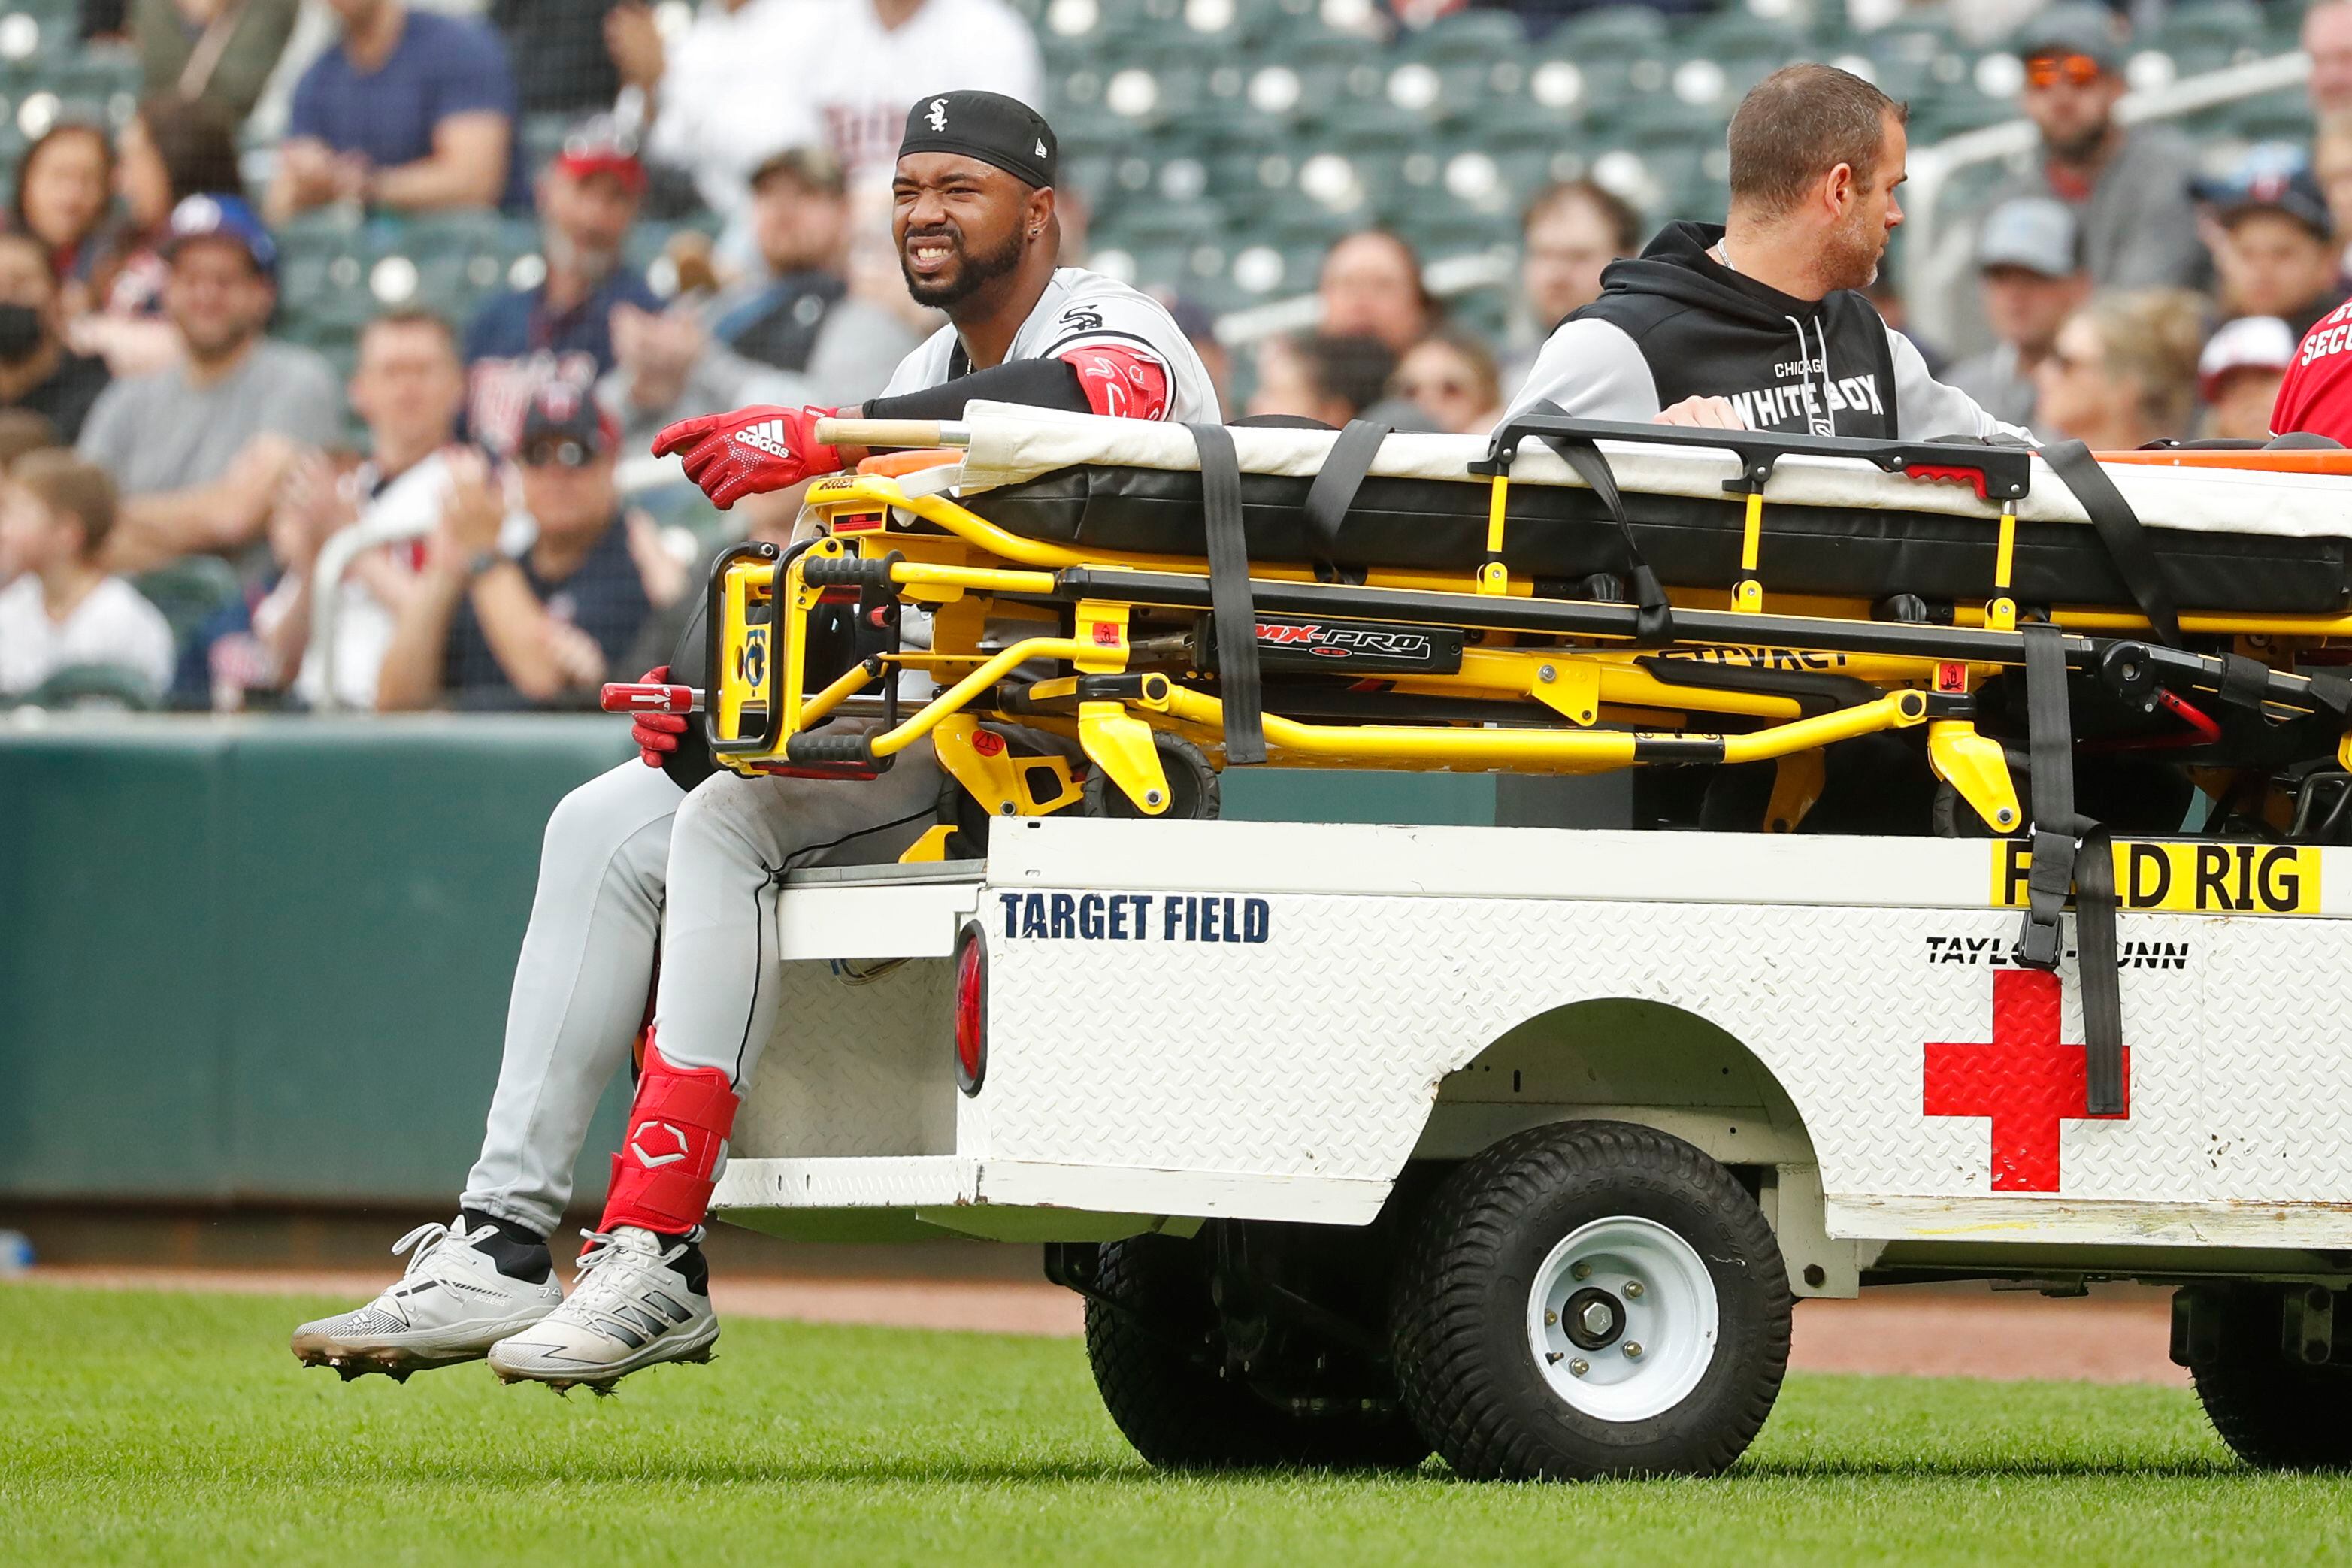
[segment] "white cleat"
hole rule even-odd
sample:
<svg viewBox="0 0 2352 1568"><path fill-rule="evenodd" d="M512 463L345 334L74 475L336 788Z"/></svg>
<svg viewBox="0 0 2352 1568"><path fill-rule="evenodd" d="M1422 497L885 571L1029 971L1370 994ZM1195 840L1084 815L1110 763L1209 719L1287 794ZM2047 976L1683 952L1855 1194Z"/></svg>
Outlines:
<svg viewBox="0 0 2352 1568"><path fill-rule="evenodd" d="M545 1319L489 1348L488 1363L502 1381L539 1380L562 1392L583 1384L601 1394L627 1373L663 1362L707 1362L719 1330L708 1296L707 1270L692 1241L667 1244L653 1232L622 1226L610 1234L586 1233L593 1246L583 1255L572 1294Z"/></svg>
<svg viewBox="0 0 2352 1568"><path fill-rule="evenodd" d="M412 1372L481 1358L500 1340L542 1321L562 1302L562 1289L551 1268L538 1281L510 1278L472 1243L498 1235L494 1226L467 1234L461 1218L455 1226L432 1224L414 1229L392 1247L394 1256L415 1248L401 1279L369 1304L351 1312L302 1324L293 1334L290 1348L305 1365L331 1365L347 1380L378 1371L404 1382Z"/></svg>

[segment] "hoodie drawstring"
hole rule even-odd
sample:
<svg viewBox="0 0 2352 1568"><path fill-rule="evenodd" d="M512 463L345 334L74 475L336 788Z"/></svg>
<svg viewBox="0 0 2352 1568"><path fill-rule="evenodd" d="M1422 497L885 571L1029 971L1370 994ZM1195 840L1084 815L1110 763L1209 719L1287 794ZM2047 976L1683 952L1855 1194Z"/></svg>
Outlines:
<svg viewBox="0 0 2352 1568"><path fill-rule="evenodd" d="M1828 374L1826 329L1824 324L1816 320L1815 331L1821 345L1820 364L1820 407L1822 419L1826 422L1826 435L1836 435L1834 417L1830 400L1830 378ZM1790 323L1800 342L1801 384L1810 390L1813 384L1812 353L1806 338L1803 321L1792 315L1784 315L1782 319Z"/></svg>

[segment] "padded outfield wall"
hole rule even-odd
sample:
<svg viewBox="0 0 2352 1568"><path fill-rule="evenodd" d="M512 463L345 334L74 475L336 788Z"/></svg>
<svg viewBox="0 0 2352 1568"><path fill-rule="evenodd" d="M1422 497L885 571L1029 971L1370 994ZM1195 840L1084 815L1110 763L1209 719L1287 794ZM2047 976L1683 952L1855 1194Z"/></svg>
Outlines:
<svg viewBox="0 0 2352 1568"><path fill-rule="evenodd" d="M471 1161L494 1080L511 966L528 913L541 836L549 810L568 788L630 754L624 728L605 718L415 719L52 720L0 717L0 1200L428 1205L446 1203ZM1234 769L1224 783L1226 815L1266 819L1465 824L1622 822L1625 781ZM580 1175L583 1198L597 1194L622 1105L608 1094Z"/></svg>

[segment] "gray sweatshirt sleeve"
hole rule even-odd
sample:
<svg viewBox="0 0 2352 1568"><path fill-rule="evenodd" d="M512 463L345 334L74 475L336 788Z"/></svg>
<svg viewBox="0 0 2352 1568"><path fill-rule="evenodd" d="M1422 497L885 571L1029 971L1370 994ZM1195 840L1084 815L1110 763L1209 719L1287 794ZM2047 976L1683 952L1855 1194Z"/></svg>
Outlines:
<svg viewBox="0 0 2352 1568"><path fill-rule="evenodd" d="M1918 349L1904 335L1889 327L1887 333L1894 367L1898 424L1897 437L1903 439L1928 439L1939 437L1978 437L1998 434L2032 440L2030 430L1996 419L1966 393L1933 379Z"/></svg>
<svg viewBox="0 0 2352 1568"><path fill-rule="evenodd" d="M1589 319L1569 321L1557 329L1540 349L1525 384L1512 398L1503 418L1518 416L1538 402L1554 402L1570 417L1646 424L1662 412L1654 376L1633 339L1615 324Z"/></svg>

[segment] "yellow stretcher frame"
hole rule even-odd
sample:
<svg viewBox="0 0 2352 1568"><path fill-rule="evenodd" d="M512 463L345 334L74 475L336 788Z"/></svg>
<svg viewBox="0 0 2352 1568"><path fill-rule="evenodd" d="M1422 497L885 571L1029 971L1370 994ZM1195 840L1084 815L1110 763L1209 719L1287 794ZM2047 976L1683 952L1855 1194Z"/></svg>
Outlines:
<svg viewBox="0 0 2352 1568"><path fill-rule="evenodd" d="M1066 764L1028 758L1020 771L973 750L987 718L1066 731L1143 816L1161 815L1172 799L1153 732L1190 739L1222 766L1223 704L1149 668L1139 685L1116 698L1078 700L1074 721L976 711L975 701L1022 664L1049 658L1085 675L1130 674L1129 615L1154 607L1150 576L1195 583L1209 572L1203 558L1077 550L1003 530L936 489L908 490L898 473L863 472L820 480L806 499L821 531L786 563L739 559L723 565L715 600L713 737L740 743L755 716L771 738L765 746L720 752L723 764L745 773L791 770L784 751L853 698L908 669L926 669L942 689L929 703L868 737L871 756L885 760L929 739L946 769L993 814L1036 815L1071 808L1081 795ZM1996 831L2014 831L2024 820L2002 747L1964 718L1931 716L1928 692L1963 696L2019 658L1956 661L1900 654L1695 645L1636 649L1628 639L1487 634L1466 641L1458 672L1381 678L1387 688L1406 695L1543 705L1564 724L1331 724L1264 715L1269 760L1287 764L1580 773L1674 761L1779 762L1768 828L1792 830L1820 791L1822 747L1860 735L1925 725L1930 766ZM825 590L807 581L812 564L860 561L902 602L933 611L933 646L856 666L818 691L803 690L798 634ZM1807 717L1790 697L1671 684L1636 661L1661 656L1760 666L1780 660L1832 669L1882 689L1881 697ZM992 650L982 640L1002 601L1057 595L1056 572L1075 568L1117 569L1143 578L1118 600L1079 600L1069 636L1024 637ZM2180 616L2184 631L2231 637L2280 665L2304 646L2352 636L2352 616L2190 614ZM1370 569L1363 586L1459 598L1465 627L1499 595L1530 597L1534 584L1487 564L1454 573ZM1728 590L1669 591L1676 605L1763 613L1766 498L1747 496L1739 578ZM2019 521L2005 508L1983 604L1955 608L1956 626L2004 633L2017 625L2008 578ZM2088 605L2052 610L2051 620L2067 632L2129 633L2148 624L2134 611ZM1776 595L1770 617L1871 621L1866 603ZM1252 563L1252 578L1271 583L1315 583L1307 564ZM1496 476L1488 512L1488 552L1500 553L1506 476ZM1761 724L1736 733L1696 731L1691 724L1707 715ZM904 454L890 463L903 473L925 462Z"/></svg>

